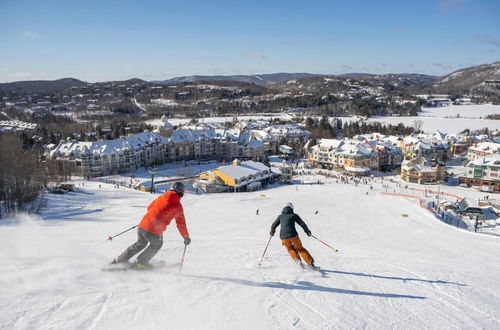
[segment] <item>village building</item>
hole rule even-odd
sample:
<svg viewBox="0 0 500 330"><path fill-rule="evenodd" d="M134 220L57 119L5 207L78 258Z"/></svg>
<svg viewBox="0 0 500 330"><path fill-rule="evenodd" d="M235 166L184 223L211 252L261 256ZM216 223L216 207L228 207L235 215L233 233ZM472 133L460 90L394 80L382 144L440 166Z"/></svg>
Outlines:
<svg viewBox="0 0 500 330"><path fill-rule="evenodd" d="M483 191L495 192L500 191L500 154L496 153L486 157L480 158L469 161L467 165L466 164L467 171L464 175L459 177L459 183L464 184L470 187L474 186Z"/></svg>
<svg viewBox="0 0 500 330"><path fill-rule="evenodd" d="M428 159L421 156L416 156L414 159L408 160L403 161L401 168L401 178L405 181L412 183L425 184L435 184L444 180L445 170L445 166L444 166L437 162L434 162Z"/></svg>
<svg viewBox="0 0 500 330"><path fill-rule="evenodd" d="M273 175L270 168L261 163L253 161L242 161L235 159L231 165L221 166L211 171L201 173L197 182L198 187L203 191L207 193L229 191L254 191L266 186L272 179Z"/></svg>
<svg viewBox="0 0 500 330"><path fill-rule="evenodd" d="M168 123L168 119L164 114L161 118L161 124L158 128L159 134L165 137L170 137L172 134L173 130L173 126L169 121Z"/></svg>
<svg viewBox="0 0 500 330"><path fill-rule="evenodd" d="M316 146L311 147L309 154L309 161L315 166L330 169L342 170L351 175L356 176L362 176L369 175L372 169L377 169L378 165L377 152L368 145L360 141L348 139L341 140L331 139L321 139Z"/></svg>
<svg viewBox="0 0 500 330"><path fill-rule="evenodd" d="M401 143L401 148L403 152L405 160L409 160L419 156L430 159L445 160L451 157L450 145L447 140L443 139L437 139L436 137L430 138L423 136L415 136L411 136L405 137Z"/></svg>
<svg viewBox="0 0 500 330"><path fill-rule="evenodd" d="M402 151L400 147L401 138L396 136L386 136L379 133L373 133L368 135L361 135L355 136L356 139L361 141L366 144L376 152L376 165L377 163L376 169L380 171L388 171L401 166L403 159L404 159Z"/></svg>
<svg viewBox="0 0 500 330"><path fill-rule="evenodd" d="M0 123L0 132L3 131L16 131L29 130L33 130L37 128L37 124L33 123L29 123L15 120L1 120Z"/></svg>
<svg viewBox="0 0 500 330"><path fill-rule="evenodd" d="M343 140L331 139L319 139L316 145L312 146L309 150L308 158L310 163L314 166L329 169L338 169L339 165L336 160L334 153L339 146L345 142Z"/></svg>
<svg viewBox="0 0 500 330"><path fill-rule="evenodd" d="M55 159L61 159L66 162L68 167L74 169L75 172L85 177L95 177L127 172L132 171L143 166L149 166L164 163L167 159L167 139L157 134L148 132L144 132L124 138L106 141L101 141L85 142L73 140L65 141L61 141L57 147L50 151L50 158Z"/></svg>
<svg viewBox="0 0 500 330"><path fill-rule="evenodd" d="M482 142L474 144L470 147L469 148L467 154L467 159L470 161L483 158L491 155L500 153L500 145L499 143L487 142Z"/></svg>
<svg viewBox="0 0 500 330"><path fill-rule="evenodd" d="M264 156L264 144L249 130L236 130L207 128L209 129L179 129L171 132L170 137L166 137L156 133L145 132L119 139L103 141L85 142L73 140L60 142L59 146L49 151L51 159L57 159L67 162L67 166L75 173L88 177L102 176L131 171L143 166L157 165L169 162L192 160L205 160L218 159L224 161L236 158L247 160L261 160Z"/></svg>

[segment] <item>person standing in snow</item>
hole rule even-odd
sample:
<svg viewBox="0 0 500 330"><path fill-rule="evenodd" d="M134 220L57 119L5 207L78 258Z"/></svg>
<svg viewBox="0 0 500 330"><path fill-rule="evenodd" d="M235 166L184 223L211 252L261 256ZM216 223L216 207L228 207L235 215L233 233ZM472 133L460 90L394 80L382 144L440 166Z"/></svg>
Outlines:
<svg viewBox="0 0 500 330"><path fill-rule="evenodd" d="M144 250L137 258L136 269L143 269L148 268L149 262L161 248L163 243L163 233L174 217L180 234L184 239L184 244L187 245L191 242L186 225L183 209L180 200L183 196L186 188L182 182L175 182L167 192L154 200L147 208L147 212L143 217L138 226L138 234L137 241L126 249L122 254L112 261L112 264L127 263L131 257Z"/></svg>
<svg viewBox="0 0 500 330"><path fill-rule="evenodd" d="M281 213L273 223L271 227L270 235L274 236L276 228L281 224L280 235L280 239L282 240L282 244L286 247L293 260L301 266L303 266L301 258L305 261L309 268L315 268L313 257L310 254L302 245L302 243L295 228L295 223L299 224L307 235L311 237L311 232L300 216L294 213L293 208L293 204L290 202L286 204Z"/></svg>

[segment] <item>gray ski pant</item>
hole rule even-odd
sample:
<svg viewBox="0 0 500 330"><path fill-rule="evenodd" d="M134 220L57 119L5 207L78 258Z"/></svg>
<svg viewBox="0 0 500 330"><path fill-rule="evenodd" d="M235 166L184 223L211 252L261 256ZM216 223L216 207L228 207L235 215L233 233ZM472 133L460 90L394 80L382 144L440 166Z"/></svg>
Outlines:
<svg viewBox="0 0 500 330"><path fill-rule="evenodd" d="M145 248L146 248L137 258L137 262L140 264L147 264L156 254L162 246L163 240L162 236L160 236L150 233L139 227L138 228L138 234L137 241L126 249L116 260L118 263L124 262L128 262L130 258L140 252Z"/></svg>

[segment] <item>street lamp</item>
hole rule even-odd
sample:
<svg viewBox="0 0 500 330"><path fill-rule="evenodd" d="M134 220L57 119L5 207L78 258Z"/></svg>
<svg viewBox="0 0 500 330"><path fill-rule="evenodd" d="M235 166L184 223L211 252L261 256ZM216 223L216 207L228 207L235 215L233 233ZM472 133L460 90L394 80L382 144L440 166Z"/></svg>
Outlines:
<svg viewBox="0 0 500 330"><path fill-rule="evenodd" d="M437 203L436 207L439 208L439 204L440 188L440 183L441 185L442 181L437 181L438 185L438 190L437 199Z"/></svg>
<svg viewBox="0 0 500 330"><path fill-rule="evenodd" d="M154 175L158 173L153 169L147 171L151 176L151 187L150 192L151 194L155 193L154 184Z"/></svg>

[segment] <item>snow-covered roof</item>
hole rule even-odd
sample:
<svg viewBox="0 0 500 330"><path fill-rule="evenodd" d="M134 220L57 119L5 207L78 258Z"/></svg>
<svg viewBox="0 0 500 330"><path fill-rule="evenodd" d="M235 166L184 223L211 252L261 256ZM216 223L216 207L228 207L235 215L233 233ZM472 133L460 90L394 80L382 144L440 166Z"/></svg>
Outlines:
<svg viewBox="0 0 500 330"><path fill-rule="evenodd" d="M270 168L262 163L253 161L252 160L248 160L241 163L240 166L246 167L252 169L263 172L264 171L270 171Z"/></svg>
<svg viewBox="0 0 500 330"><path fill-rule="evenodd" d="M167 143L169 139L155 133L149 132L143 132L127 137L118 139L103 141L84 142L80 141L69 141L61 142L55 149L50 152L50 157L66 157L72 155L78 158L83 154L90 154L99 155L104 154L109 155L118 153L124 150L128 150L139 151L145 148L155 145Z"/></svg>
<svg viewBox="0 0 500 330"><path fill-rule="evenodd" d="M491 155L481 158L470 161L468 165L483 166L500 166L500 154L496 153Z"/></svg>
<svg viewBox="0 0 500 330"><path fill-rule="evenodd" d="M16 120L12 120L8 121L6 120L2 120L4 121L0 121L0 126L7 127L14 127L22 129L36 129L37 125L37 124L32 123L28 123Z"/></svg>
<svg viewBox="0 0 500 330"><path fill-rule="evenodd" d="M359 155L363 155L367 156L373 153L374 151L371 147L366 144L359 141L352 140L348 139L346 139L343 144L338 147L335 152L335 153L340 154L347 154L352 155L354 154Z"/></svg>
<svg viewBox="0 0 500 330"><path fill-rule="evenodd" d="M216 169L231 177L235 179L236 179L240 180L251 175L254 175L260 172L256 170L248 167L235 165L226 165L218 168Z"/></svg>
<svg viewBox="0 0 500 330"><path fill-rule="evenodd" d="M491 154L500 152L500 144L491 142L481 142L476 145L469 148L469 151L476 152L487 153Z"/></svg>
<svg viewBox="0 0 500 330"><path fill-rule="evenodd" d="M438 130L436 130L436 132L432 135L433 139L435 139L441 141L446 141L447 139L447 134L445 133L443 133Z"/></svg>
<svg viewBox="0 0 500 330"><path fill-rule="evenodd" d="M176 143L191 142L206 141L212 139L216 136L215 130L211 129L196 130L186 129L179 129L173 131L170 138L172 142Z"/></svg>
<svg viewBox="0 0 500 330"><path fill-rule="evenodd" d="M343 144L344 144L344 140L330 139L320 139L316 142L318 143L310 148L313 150L332 151L333 151Z"/></svg>
<svg viewBox="0 0 500 330"><path fill-rule="evenodd" d="M433 165L432 167L431 161L423 157L418 156L410 160L404 160L401 166L403 169L408 170L412 170L420 172L433 172L434 170Z"/></svg>

